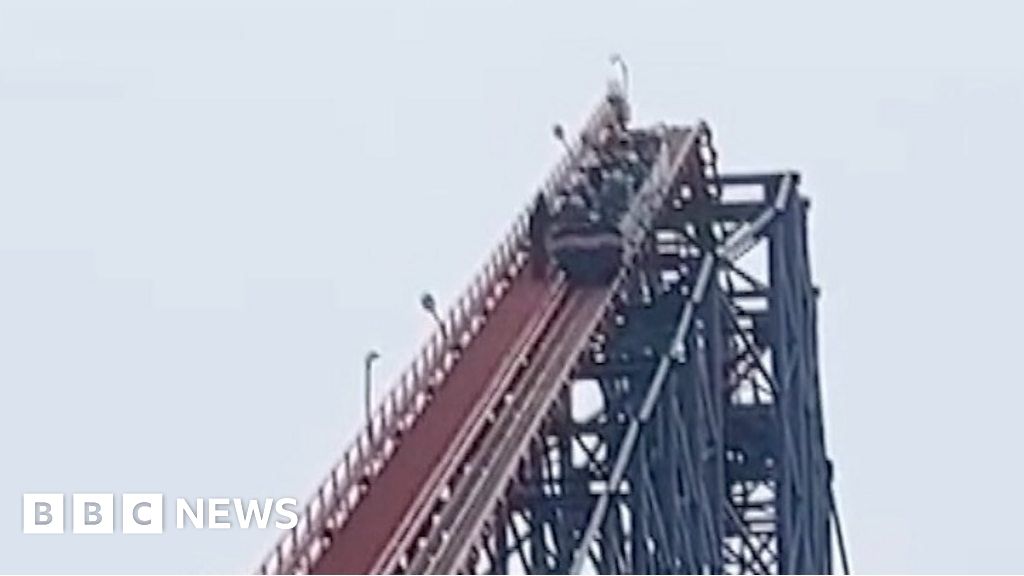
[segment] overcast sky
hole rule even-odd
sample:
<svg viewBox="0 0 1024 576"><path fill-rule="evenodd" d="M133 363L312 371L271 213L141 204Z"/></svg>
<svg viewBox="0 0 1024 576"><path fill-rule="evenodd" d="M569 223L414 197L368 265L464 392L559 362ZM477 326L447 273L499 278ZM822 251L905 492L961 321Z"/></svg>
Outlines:
<svg viewBox="0 0 1024 576"><path fill-rule="evenodd" d="M170 496L308 496L361 420L361 357L371 346L382 351L381 384L403 367L431 326L416 304L424 288L446 303L459 292L559 155L549 129L554 120L575 128L600 95L610 71L608 53L622 52L630 63L635 108L640 121L711 121L725 169L800 169L812 204L811 243L816 281L822 288L820 319L828 436L853 564L861 572L1020 572L1021 462L1020 311L1020 140L1024 130L1024 74L1021 14L978 2L954 11L932 3L856 2L850 10L814 4L754 8L705 2L605 4L595 2L405 3L165 1L0 1L0 512L1 570L19 572L197 572L251 570L278 535L273 531L171 531L163 536L23 536L20 525L22 492L162 492Z"/></svg>

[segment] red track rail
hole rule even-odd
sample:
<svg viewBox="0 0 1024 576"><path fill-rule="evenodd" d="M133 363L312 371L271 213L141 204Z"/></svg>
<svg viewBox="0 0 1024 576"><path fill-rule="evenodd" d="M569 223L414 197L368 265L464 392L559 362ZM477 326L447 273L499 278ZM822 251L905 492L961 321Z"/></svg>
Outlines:
<svg viewBox="0 0 1024 576"><path fill-rule="evenodd" d="M429 483L430 478L413 476L411 471L423 471L422 464L430 458L411 460L405 454L420 452L405 446L421 446L421 442L436 442L434 449L458 437L457 425L477 412L478 402L491 397L491 387L502 372L500 362L532 332L545 299L554 298L551 285L530 280L520 273L524 260L526 215L524 211L481 271L445 317L445 332L453 337L448 343L436 332L375 413L370 426L363 430L305 507L298 525L283 536L260 566L259 573L303 573L340 570L334 559L350 555L333 551L347 542L366 543L371 539L357 534L364 528L380 536L374 525L357 519L377 516L372 511L395 510L399 507L373 502L399 499L387 486L391 479L406 476L407 483ZM550 195L577 161L580 147L578 141L544 184L542 191ZM607 100L602 101L581 132L591 136L614 119L616 112ZM372 554L359 544L362 561L350 565L362 567ZM382 524L395 529L396 513L382 517ZM402 498L417 498L411 491L398 491ZM462 354L452 353L453 343L464 350ZM405 500L411 511L415 511L415 500Z"/></svg>
<svg viewBox="0 0 1024 576"><path fill-rule="evenodd" d="M548 413L550 405L575 366L577 359L602 316L613 289L609 286L597 287L578 287L567 290L563 301L547 323L545 333L533 345L529 360L509 383L506 394L508 399L493 412L494 423L478 437L476 450L465 462L467 471L452 488L451 504L439 511L426 531L430 534L425 541L413 544L410 562L401 568L393 560L381 572L442 573L459 573L467 548L473 544L496 501L505 493L504 488L516 469L522 449L533 437L532 432ZM439 547L438 554L431 553Z"/></svg>
<svg viewBox="0 0 1024 576"><path fill-rule="evenodd" d="M504 416L535 422L529 411L542 412L550 396L529 382L540 379L554 387L565 375L557 376L570 368L593 324L598 321L613 289L591 293L582 307L568 304L573 294L560 279L539 280L521 272L525 263L525 217L520 217L491 259L445 319L450 342L435 336L379 409L370 428L364 431L306 508L298 526L281 540L261 568L262 573L373 573L395 570L420 556L419 543L424 536L448 533L449 528L437 523L439 512L455 490L452 482L464 477L474 459L467 456L489 451L485 440L507 432L510 427L490 425ZM637 222L625 230L630 247L640 241L660 203L661 192L694 149L695 140L706 132L702 126L698 131L672 129L664 132L667 144L649 179L630 213ZM497 451L504 472L496 486L474 491L479 510L490 508L519 452L515 441ZM460 563L463 547L452 548L433 558L451 567ZM576 160L571 153L560 165L545 187L548 192ZM528 400L527 412L509 412L520 397ZM465 538L474 524L460 521L457 538ZM595 130L608 115L600 109L588 129ZM542 347L544 337L553 333L560 345ZM532 359L538 348L551 352ZM530 372L543 367L544 378ZM576 318L567 325L566 314Z"/></svg>
<svg viewBox="0 0 1024 576"><path fill-rule="evenodd" d="M372 573L403 544L416 536L410 532L428 514L447 477L454 472L489 405L502 396L511 374L516 371L518 352L531 346L558 292L552 283L536 280L527 274L521 274L516 279L484 328L466 349L433 400L431 409L424 412L408 432L385 468L375 479L347 524L334 534L332 544L313 569L313 573Z"/></svg>
<svg viewBox="0 0 1024 576"><path fill-rule="evenodd" d="M626 278L623 269L615 280L607 286L569 288L558 309L545 324L545 333L523 355L529 359L504 388L506 401L487 415L493 422L474 439L475 451L460 461L463 474L450 484L449 501L441 501L420 530L423 538L410 544L403 553L390 555L389 563L378 567L380 572L435 573L462 573L473 570L466 563L486 521L512 481L517 467L563 385L592 334L609 310L612 298ZM687 161L693 169L700 169L698 140L705 130L663 129L663 145L649 180L644 184L631 210L627 233L630 240L629 259L636 254L636 247L650 227L650 218L657 212L665 191Z"/></svg>

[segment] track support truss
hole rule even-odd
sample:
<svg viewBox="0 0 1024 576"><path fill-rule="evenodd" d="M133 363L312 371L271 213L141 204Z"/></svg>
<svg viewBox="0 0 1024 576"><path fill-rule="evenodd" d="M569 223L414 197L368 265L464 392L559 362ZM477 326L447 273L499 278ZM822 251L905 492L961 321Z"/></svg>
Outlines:
<svg viewBox="0 0 1024 576"><path fill-rule="evenodd" d="M830 573L832 565L831 466L825 450L816 340L816 290L811 281L806 240L808 202L798 194L799 177L795 172L718 176L713 156L673 185L642 253L616 297L617 304L602 324L532 443L513 485L487 523L463 571L493 573L559 573L585 571L608 573Z"/></svg>

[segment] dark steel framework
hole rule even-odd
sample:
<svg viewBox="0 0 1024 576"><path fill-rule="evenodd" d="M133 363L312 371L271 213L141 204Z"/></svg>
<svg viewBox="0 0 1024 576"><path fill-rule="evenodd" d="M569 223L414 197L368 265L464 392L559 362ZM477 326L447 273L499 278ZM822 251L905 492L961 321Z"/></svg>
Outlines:
<svg viewBox="0 0 1024 576"><path fill-rule="evenodd" d="M807 245L807 202L799 193L800 175L790 172L719 176L710 130L703 124L662 128L664 151L622 222L626 264L611 285L579 287L554 279L510 275L526 259L521 219L477 279L372 422L380 432L361 435L307 505L303 521L283 537L260 568L262 573L361 571L507 573L831 573L835 541L844 573L849 571L832 490L832 468L825 449L816 339L816 290L811 281ZM445 333L473 337L490 343L465 349L469 370L452 377L457 356ZM618 116L609 98L594 112L584 133L591 134ZM550 183L565 175L574 161L572 150ZM502 299L504 316L488 307ZM465 426L451 414L462 414L473 426Z"/></svg>
<svg viewBox="0 0 1024 576"><path fill-rule="evenodd" d="M799 176L793 172L718 177L710 141L702 146L701 166L693 166L673 187L644 250L616 298L618 304L602 323L530 448L517 479L480 536L464 571L492 573L568 573L587 569L607 573L829 573L832 566L831 466L824 443L816 341L816 290L811 282L806 241L807 201L798 195Z"/></svg>

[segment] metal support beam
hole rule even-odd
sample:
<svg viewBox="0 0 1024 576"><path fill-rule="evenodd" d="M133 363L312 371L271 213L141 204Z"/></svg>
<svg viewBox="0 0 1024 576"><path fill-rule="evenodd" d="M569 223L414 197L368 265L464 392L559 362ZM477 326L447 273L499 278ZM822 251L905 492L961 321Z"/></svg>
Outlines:
<svg viewBox="0 0 1024 576"><path fill-rule="evenodd" d="M823 573L831 571L831 504L829 467L824 444L816 342L816 292L811 282L806 243L806 204L798 195L799 176L791 172L720 177L714 184L705 177L678 182L658 222L657 240L648 245L624 286L614 318L594 338L589 356L577 367L529 460L507 506L530 526L528 538L501 538L504 548L493 548L493 554L523 558L521 569L529 574L589 570L604 573ZM730 200L733 187L744 187L743 199ZM761 187L751 200L751 186Z"/></svg>

